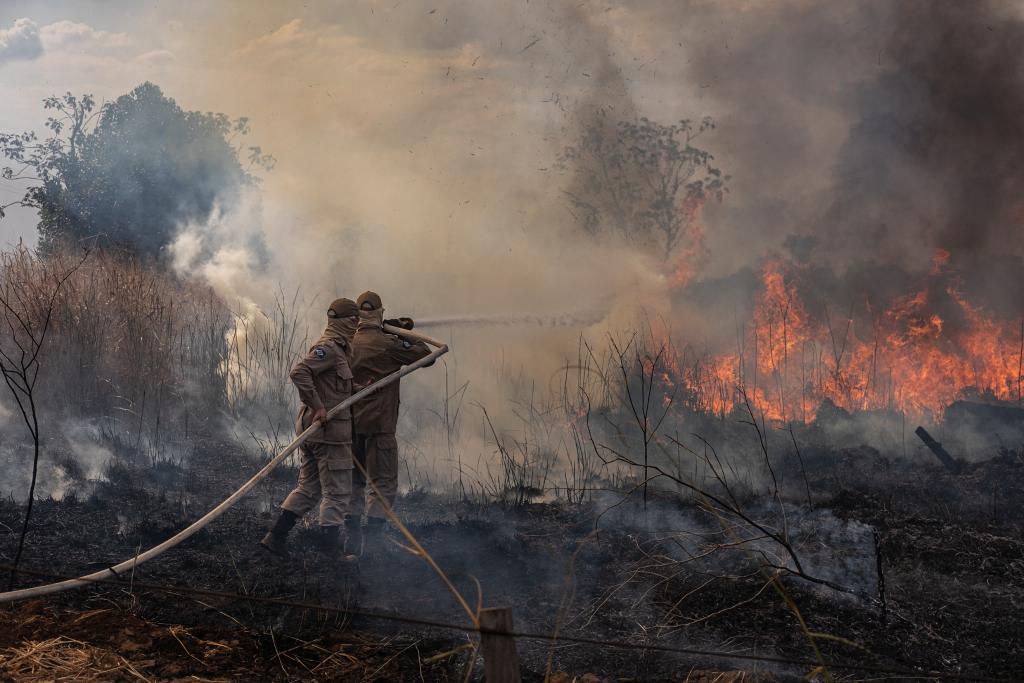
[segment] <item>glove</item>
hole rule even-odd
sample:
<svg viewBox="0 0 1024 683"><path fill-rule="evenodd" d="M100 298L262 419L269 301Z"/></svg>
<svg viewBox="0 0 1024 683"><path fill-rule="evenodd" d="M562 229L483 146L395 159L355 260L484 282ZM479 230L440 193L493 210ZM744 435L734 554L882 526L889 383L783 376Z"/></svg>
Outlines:
<svg viewBox="0 0 1024 683"><path fill-rule="evenodd" d="M412 318L406 317L402 317L398 318L384 320L383 323L390 326L407 330L412 330L414 327L414 322Z"/></svg>

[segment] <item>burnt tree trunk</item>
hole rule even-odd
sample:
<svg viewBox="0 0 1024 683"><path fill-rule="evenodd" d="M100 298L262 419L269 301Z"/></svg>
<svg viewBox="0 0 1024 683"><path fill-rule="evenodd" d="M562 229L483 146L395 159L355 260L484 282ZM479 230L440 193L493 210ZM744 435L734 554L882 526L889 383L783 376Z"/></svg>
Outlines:
<svg viewBox="0 0 1024 683"><path fill-rule="evenodd" d="M962 469L961 463L955 460L944 448L939 442L935 441L933 437L920 425L915 431L915 433L951 473L955 474L959 474Z"/></svg>

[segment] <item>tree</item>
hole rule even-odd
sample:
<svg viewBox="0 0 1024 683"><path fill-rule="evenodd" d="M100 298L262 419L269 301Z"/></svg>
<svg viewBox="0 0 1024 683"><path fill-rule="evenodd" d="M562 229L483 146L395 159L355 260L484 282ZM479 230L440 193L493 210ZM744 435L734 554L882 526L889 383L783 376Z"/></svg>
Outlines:
<svg viewBox="0 0 1024 683"><path fill-rule="evenodd" d="M94 238L96 246L119 246L144 255L156 255L183 223L206 220L218 205L229 206L245 188L257 182L250 169L271 168L275 160L256 146L247 147L247 167L239 160L243 150L235 142L250 132L247 118L231 119L224 114L184 111L156 85L148 82L97 109L92 95L77 97L70 93L44 100L45 109L53 112L45 124L52 136L41 141L34 132L0 135L0 153L14 164L3 169L5 179L33 181L22 198L1 208L15 204L35 208L39 213L40 247L46 252L62 242Z"/></svg>
<svg viewBox="0 0 1024 683"><path fill-rule="evenodd" d="M666 260L686 240L697 239L692 230L696 214L708 198L723 200L729 178L711 164L714 156L692 144L701 134L714 128L713 120L707 117L696 123L685 119L668 126L643 118L611 124L604 112L600 112L584 126L575 145L566 148L558 159L562 168L572 168L577 175L568 195L572 213L587 234L616 233L655 252Z"/></svg>

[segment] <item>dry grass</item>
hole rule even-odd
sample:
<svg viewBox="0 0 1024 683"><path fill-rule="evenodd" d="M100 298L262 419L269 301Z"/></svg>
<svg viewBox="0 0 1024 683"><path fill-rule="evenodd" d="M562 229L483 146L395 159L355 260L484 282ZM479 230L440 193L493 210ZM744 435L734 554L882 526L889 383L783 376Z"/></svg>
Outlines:
<svg viewBox="0 0 1024 683"><path fill-rule="evenodd" d="M61 681L92 682L122 680L149 681L147 677L140 672L153 662L132 662L113 652L67 637L60 636L44 640L27 641L20 645L0 651L0 677L6 680L29 682L44 682Z"/></svg>
<svg viewBox="0 0 1024 683"><path fill-rule="evenodd" d="M680 683L753 683L756 679L747 672L739 671L726 671L698 670L689 671L686 678ZM576 676L563 672L557 672L549 678L550 683L604 683L605 679L594 674L585 674ZM632 680L627 678L619 678L618 681L624 682Z"/></svg>
<svg viewBox="0 0 1024 683"><path fill-rule="evenodd" d="M82 418L99 427L104 435L128 451L155 461L181 456L190 436L216 426L223 416L259 426L259 434L266 432L266 425L290 424L296 398L287 378L293 359L305 348L306 332L303 324L306 302L280 293L270 314L222 300L208 285L179 277L161 265L125 253L97 250L70 277L53 303L50 331L40 355L40 401L48 419ZM0 262L0 291L15 292L32 328L43 319L54 276L81 260L81 253L69 249L41 256L21 247L3 253ZM7 343L7 330L0 330L0 343Z"/></svg>

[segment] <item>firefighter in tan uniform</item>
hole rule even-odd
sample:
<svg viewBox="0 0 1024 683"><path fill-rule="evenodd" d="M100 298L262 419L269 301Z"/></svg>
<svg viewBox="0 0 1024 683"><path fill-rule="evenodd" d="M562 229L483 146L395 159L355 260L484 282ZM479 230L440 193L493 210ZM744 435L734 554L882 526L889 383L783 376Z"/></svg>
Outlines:
<svg viewBox="0 0 1024 683"><path fill-rule="evenodd" d="M377 544L387 520L382 499L390 507L395 499L398 487L398 449L396 434L400 400L399 382L395 382L353 405L354 453L357 460L365 469L374 486L367 486L366 476L357 467L353 474L353 498L357 515L364 500L367 519L367 540L369 544ZM430 350L424 343L408 341L383 331L383 307L380 295L368 291L358 297L359 323L353 341L352 368L357 388L362 388L430 354ZM349 521L347 552L360 552L360 520L355 514ZM408 318L386 321L391 325L412 329L413 321Z"/></svg>
<svg viewBox="0 0 1024 683"><path fill-rule="evenodd" d="M286 544L288 533L298 520L319 502L319 518L321 547L327 554L336 555L344 546L343 533L351 504L353 463L351 410L346 410L326 421L327 412L353 394L353 375L349 361L351 342L359 319L357 305L349 299L342 298L333 302L328 311L328 324L322 336L293 368L289 377L297 388L302 405L296 420L296 433L302 433L315 421L323 425L310 436L300 449L300 466L297 487L283 500L281 514L273 527L259 543L273 553L283 556L287 554Z"/></svg>

